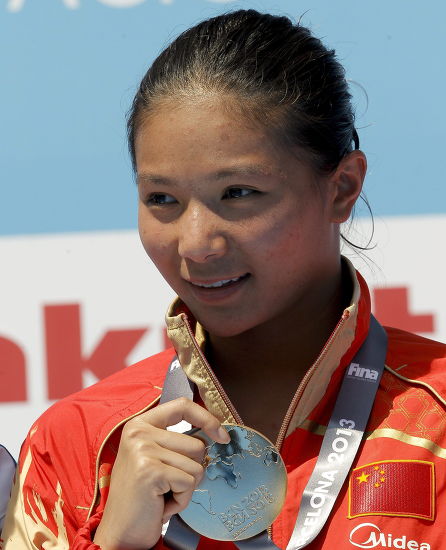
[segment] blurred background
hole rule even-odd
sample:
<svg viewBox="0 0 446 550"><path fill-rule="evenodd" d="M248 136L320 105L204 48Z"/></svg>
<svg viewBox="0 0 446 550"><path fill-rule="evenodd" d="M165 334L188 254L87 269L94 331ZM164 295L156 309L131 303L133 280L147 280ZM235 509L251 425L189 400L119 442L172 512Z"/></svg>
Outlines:
<svg viewBox="0 0 446 550"><path fill-rule="evenodd" d="M446 301L444 288L446 218L445 153L446 116L444 107L446 34L446 4L437 0L422 5L412 0L361 2L354 0L278 0L272 1L160 0L0 0L0 65L1 69L0 114L0 419L0 441L17 457L20 444L33 420L53 402L166 346L163 317L172 293L145 256L136 231L136 191L126 144L125 115L140 79L153 59L173 37L201 19L229 10L250 7L299 19L337 53L347 72L355 102L361 146L370 161L365 190L374 214L373 249L362 255L345 250L369 281L375 313L383 323L414 331L426 337L446 340ZM350 239L361 245L368 244L373 228L367 209L359 206L352 226L345 229Z"/></svg>

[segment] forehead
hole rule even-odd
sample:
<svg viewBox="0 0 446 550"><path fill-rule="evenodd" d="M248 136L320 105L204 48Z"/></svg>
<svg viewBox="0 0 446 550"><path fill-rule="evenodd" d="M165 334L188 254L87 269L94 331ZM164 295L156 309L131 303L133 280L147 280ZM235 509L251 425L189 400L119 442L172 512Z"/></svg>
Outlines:
<svg viewBox="0 0 446 550"><path fill-rule="evenodd" d="M298 161L295 151L279 145L268 130L260 124L254 122L227 102L214 98L210 98L197 101L181 102L167 101L160 104L150 115L143 118L136 135L135 144L136 165L138 174L150 172L159 174L169 172L186 178L189 171L205 173L210 170L223 173L241 169L244 165L246 171L265 173L280 171L283 165Z"/></svg>
<svg viewBox="0 0 446 550"><path fill-rule="evenodd" d="M243 116L225 101L211 98L192 101L178 101L172 100L164 101L143 118L136 136L136 147L149 151L154 150L161 144L166 145L165 140L174 141L175 147L191 147L200 142L212 146L217 145L223 149L225 144L229 147L236 140L239 146L244 142L247 146L249 141L268 138L266 130L253 124L248 118Z"/></svg>

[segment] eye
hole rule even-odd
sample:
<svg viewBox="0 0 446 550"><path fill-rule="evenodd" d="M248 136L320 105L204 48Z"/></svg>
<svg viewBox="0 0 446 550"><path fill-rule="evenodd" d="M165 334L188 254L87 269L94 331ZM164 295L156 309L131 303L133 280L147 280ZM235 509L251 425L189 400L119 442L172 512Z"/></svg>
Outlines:
<svg viewBox="0 0 446 550"><path fill-rule="evenodd" d="M161 206L166 205L173 204L177 202L175 198L170 195L163 193L151 193L146 201L148 205L152 205Z"/></svg>
<svg viewBox="0 0 446 550"><path fill-rule="evenodd" d="M249 188L244 188L232 187L228 189L227 189L223 195L222 199L235 199L242 198L258 192L254 190Z"/></svg>

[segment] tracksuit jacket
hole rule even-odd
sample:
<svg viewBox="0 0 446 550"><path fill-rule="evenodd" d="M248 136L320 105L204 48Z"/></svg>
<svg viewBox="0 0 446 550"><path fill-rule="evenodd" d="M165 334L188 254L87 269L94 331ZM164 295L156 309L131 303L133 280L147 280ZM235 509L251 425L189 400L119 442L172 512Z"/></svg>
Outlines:
<svg viewBox="0 0 446 550"><path fill-rule="evenodd" d="M412 550L446 549L446 345L396 329L387 328L388 348L384 371L362 443L330 516L320 534L307 548L353 550L357 548L392 548ZM123 425L131 418L157 405L167 369L176 353L170 349L123 370L78 393L61 400L46 411L33 425L21 449L18 473L2 535L4 550L50 549L99 550L92 540L106 501L110 477ZM271 530L273 542L282 549L286 548L294 526L302 493L313 470L345 370L366 337L370 319L370 300L366 283L350 265L354 288L351 302L317 359L300 384L282 426L278 442L288 475L288 489L285 503ZM168 333L183 369L199 390L199 399L221 422L234 423L235 419L219 383L204 356L205 331L193 318L181 301L176 300L167 313ZM198 550L236 550L232 543L214 541L201 537ZM157 547L164 547L162 538Z"/></svg>

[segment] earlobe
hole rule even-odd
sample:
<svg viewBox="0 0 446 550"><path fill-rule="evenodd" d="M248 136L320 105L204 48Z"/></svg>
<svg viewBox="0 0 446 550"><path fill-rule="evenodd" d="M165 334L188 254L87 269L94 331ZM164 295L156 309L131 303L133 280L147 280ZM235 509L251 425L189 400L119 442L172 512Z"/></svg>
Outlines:
<svg viewBox="0 0 446 550"><path fill-rule="evenodd" d="M367 161L364 153L359 150L355 150L344 157L331 177L331 181L333 186L332 217L332 222L341 223L346 221L349 217L355 203L361 192L367 168Z"/></svg>

